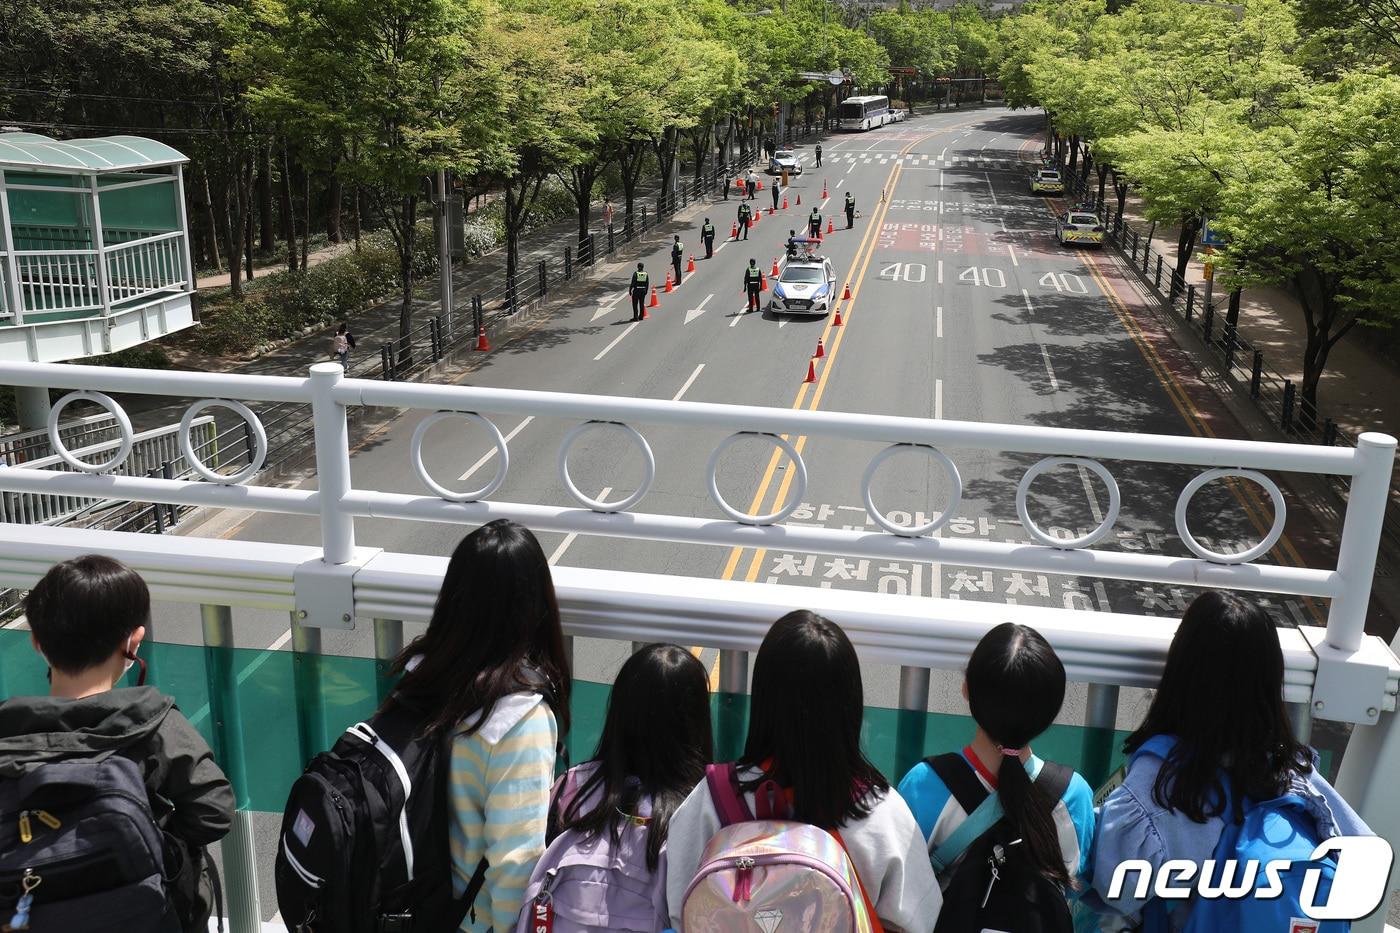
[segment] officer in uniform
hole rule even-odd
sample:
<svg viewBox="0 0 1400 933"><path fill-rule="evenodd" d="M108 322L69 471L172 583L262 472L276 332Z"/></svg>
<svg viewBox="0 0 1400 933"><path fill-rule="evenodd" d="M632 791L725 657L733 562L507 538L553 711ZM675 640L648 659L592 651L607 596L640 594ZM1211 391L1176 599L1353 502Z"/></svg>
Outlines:
<svg viewBox="0 0 1400 933"><path fill-rule="evenodd" d="M815 167L822 167L822 147L819 142L815 147Z"/></svg>
<svg viewBox="0 0 1400 933"><path fill-rule="evenodd" d="M778 210L780 195L780 186L776 181L771 187L772 206L774 211Z"/></svg>
<svg viewBox="0 0 1400 933"><path fill-rule="evenodd" d="M809 217L809 237L816 238L820 237L822 217L817 207L814 207Z"/></svg>
<svg viewBox="0 0 1400 933"><path fill-rule="evenodd" d="M713 244L715 236L715 227L707 216L702 227L702 239L705 249L705 259L713 258Z"/></svg>
<svg viewBox="0 0 1400 933"><path fill-rule="evenodd" d="M644 270L643 262L638 262L636 271L632 274L629 287L632 305L632 321L641 321L645 312L645 306L649 284L649 276Z"/></svg>
<svg viewBox="0 0 1400 933"><path fill-rule="evenodd" d="M762 280L762 274L756 264L756 259L750 258L749 264L744 273L744 287L747 294L747 302L746 311L760 310L760 299Z"/></svg>
<svg viewBox="0 0 1400 933"><path fill-rule="evenodd" d="M754 171L750 169L747 174L746 179L746 191L748 200L752 200L756 198L757 182L757 177Z"/></svg>
<svg viewBox="0 0 1400 933"><path fill-rule="evenodd" d="M748 227L750 219L752 215L752 210L747 203L741 202L738 211L738 227L743 239L747 241L748 235Z"/></svg>
<svg viewBox="0 0 1400 933"><path fill-rule="evenodd" d="M789 233L789 237L786 243L786 254L788 259L792 260L796 258L798 249L798 239L795 230L790 229Z"/></svg>
<svg viewBox="0 0 1400 933"><path fill-rule="evenodd" d="M855 198L849 190L845 195L844 207L846 215L848 229L852 228L856 209L855 202Z"/></svg>
<svg viewBox="0 0 1400 933"><path fill-rule="evenodd" d="M679 285L681 281L682 271L683 245L678 234L674 236L674 241L671 250L671 259L674 270L674 284Z"/></svg>

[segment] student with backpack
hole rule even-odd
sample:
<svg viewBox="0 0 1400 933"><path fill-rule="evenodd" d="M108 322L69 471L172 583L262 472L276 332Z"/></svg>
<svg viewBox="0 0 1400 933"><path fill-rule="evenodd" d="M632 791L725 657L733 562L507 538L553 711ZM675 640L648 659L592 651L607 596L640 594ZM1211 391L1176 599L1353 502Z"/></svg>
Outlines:
<svg viewBox="0 0 1400 933"><path fill-rule="evenodd" d="M32 645L49 667L50 695L13 697L0 704L0 898L0 927L69 933L128 930L192 933L207 930L217 884L204 848L228 833L235 808L234 796L208 745L169 698L145 683L145 661L136 654L150 620L150 594L141 576L112 558L92 554L54 565L24 598ZM136 687L118 687L132 665L141 666Z"/></svg>
<svg viewBox="0 0 1400 933"><path fill-rule="evenodd" d="M687 930L819 928L830 933L882 929L885 924L913 933L931 932L942 900L911 812L859 747L864 700L859 662L848 637L834 622L808 611L794 611L777 620L765 637L755 659L745 753L731 765L714 765L672 816L667 852L667 900L672 928Z"/></svg>
<svg viewBox="0 0 1400 933"><path fill-rule="evenodd" d="M1035 757L1029 743L1049 727L1062 706L1066 685L1065 669L1049 643L1033 628L1004 622L990 630L975 647L966 669L963 691L977 728L972 741L960 751L931 757L914 766L899 784L899 792L913 811L943 892L944 902L937 929L951 931L993 929L1022 933L1073 929L1067 898L1087 860L1094 827L1092 793L1084 779L1067 767Z"/></svg>
<svg viewBox="0 0 1400 933"><path fill-rule="evenodd" d="M1101 928L1159 931L1293 930L1294 918L1306 918L1299 897L1305 871L1321 868L1318 901L1324 903L1335 863L1330 860L1308 861L1318 842L1339 835L1373 835L1368 827L1318 772L1316 752L1295 738L1283 700L1284 660L1274 624L1262 607L1233 594L1208 590L1191 603L1173 637L1162 676L1142 725L1125 740L1126 772L1101 806L1094 845L1091 886L1083 902L1102 913ZM1118 865L1128 859L1147 860L1155 870L1169 860L1184 859L1199 865L1214 858L1218 876L1225 863L1292 859L1293 867L1282 874L1284 891L1280 896L1173 900L1152 897L1152 884L1138 897L1138 871L1129 872L1117 898L1108 897ZM1350 928L1342 921L1301 921L1310 932L1333 933ZM1261 864L1255 887L1267 883ZM1240 867L1235 882L1248 870Z"/></svg>
<svg viewBox="0 0 1400 933"><path fill-rule="evenodd" d="M668 925L666 894L666 842L673 813L703 777L713 754L707 670L693 654L675 644L649 644L632 655L619 670L611 690L605 721L594 758L569 770L554 786L550 814L550 845L532 873L515 933L533 933L542 927L554 933L601 933L608 931L656 933Z"/></svg>
<svg viewBox="0 0 1400 933"><path fill-rule="evenodd" d="M278 905L289 928L308 933L507 931L514 927L531 871L545 848L546 822L559 738L568 729L571 676L549 564L535 536L520 524L499 518L466 535L451 556L426 632L404 649L392 669L403 678L372 720L352 726L331 751L318 756L294 785L285 811L277 863Z"/></svg>

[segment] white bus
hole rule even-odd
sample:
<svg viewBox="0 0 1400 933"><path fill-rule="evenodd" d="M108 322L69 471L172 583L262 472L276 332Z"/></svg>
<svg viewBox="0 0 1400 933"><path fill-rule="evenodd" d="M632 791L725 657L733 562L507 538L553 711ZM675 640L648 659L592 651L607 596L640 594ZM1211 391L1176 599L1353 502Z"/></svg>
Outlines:
<svg viewBox="0 0 1400 933"><path fill-rule="evenodd" d="M839 128L843 130L866 130L897 121L891 110L888 97L884 96L852 96L841 102L838 109Z"/></svg>

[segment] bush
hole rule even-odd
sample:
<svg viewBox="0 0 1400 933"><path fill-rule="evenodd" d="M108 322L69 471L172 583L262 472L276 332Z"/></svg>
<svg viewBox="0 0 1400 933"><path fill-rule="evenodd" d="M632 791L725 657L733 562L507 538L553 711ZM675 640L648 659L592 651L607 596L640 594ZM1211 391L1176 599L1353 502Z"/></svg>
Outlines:
<svg viewBox="0 0 1400 933"><path fill-rule="evenodd" d="M121 368L164 369L171 368L171 362L167 353L163 347L155 343L145 343L115 353L72 361L77 364Z"/></svg>

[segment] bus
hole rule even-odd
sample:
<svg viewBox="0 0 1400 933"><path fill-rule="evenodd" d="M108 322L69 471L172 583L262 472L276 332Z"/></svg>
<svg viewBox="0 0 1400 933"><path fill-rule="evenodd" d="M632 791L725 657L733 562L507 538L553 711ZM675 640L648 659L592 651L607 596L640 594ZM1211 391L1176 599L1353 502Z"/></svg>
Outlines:
<svg viewBox="0 0 1400 933"><path fill-rule="evenodd" d="M888 97L884 96L852 96L841 102L838 111L839 127L843 130L865 130L894 122L898 119L891 110Z"/></svg>

